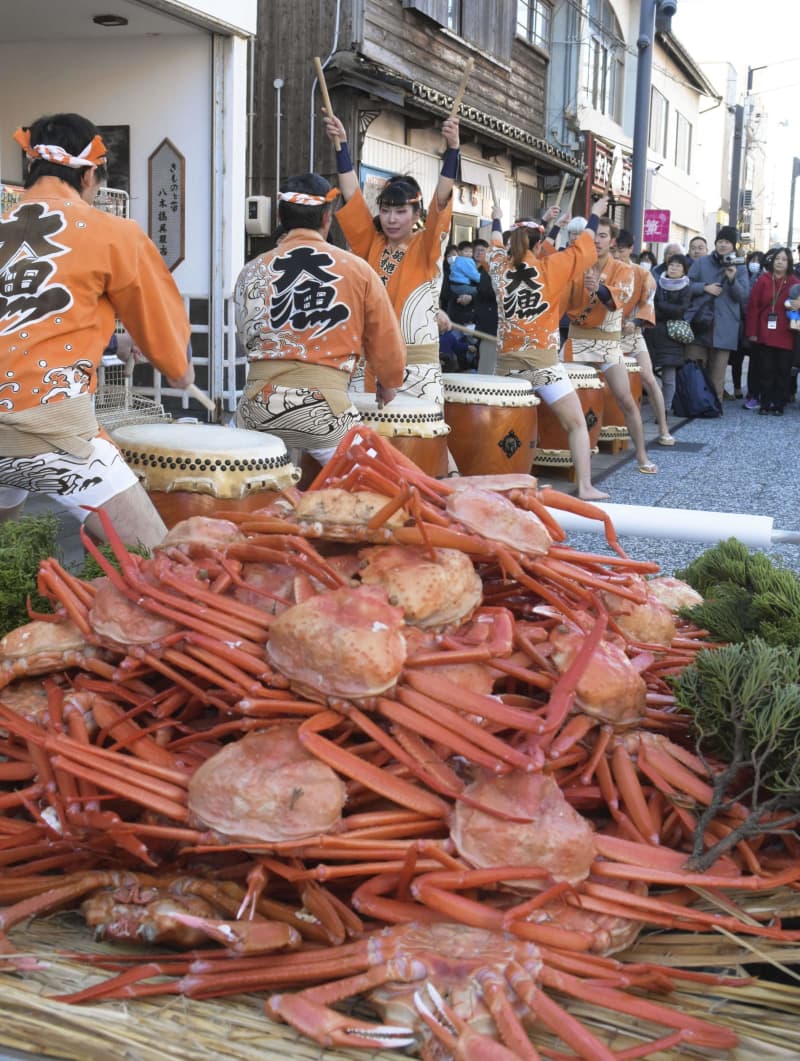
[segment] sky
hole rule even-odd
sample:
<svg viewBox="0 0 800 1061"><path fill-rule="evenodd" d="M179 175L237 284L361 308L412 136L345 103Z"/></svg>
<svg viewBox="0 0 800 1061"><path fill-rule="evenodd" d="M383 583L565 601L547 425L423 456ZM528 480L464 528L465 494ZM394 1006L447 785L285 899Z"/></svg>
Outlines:
<svg viewBox="0 0 800 1061"><path fill-rule="evenodd" d="M753 93L758 96L767 115L766 141L767 165L764 193L769 197L773 229L781 240L786 240L788 226L790 189L793 157L800 154L800 37L793 5L783 0L678 0L677 12L672 21L672 31L699 64L730 62L737 69L739 86L744 94L748 65L753 71ZM800 186L796 190L794 226L796 236L800 227Z"/></svg>

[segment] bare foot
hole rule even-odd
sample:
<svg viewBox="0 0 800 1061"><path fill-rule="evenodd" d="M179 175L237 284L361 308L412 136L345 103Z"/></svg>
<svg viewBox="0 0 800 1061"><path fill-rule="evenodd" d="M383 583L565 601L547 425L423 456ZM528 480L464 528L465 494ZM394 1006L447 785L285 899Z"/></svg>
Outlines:
<svg viewBox="0 0 800 1061"><path fill-rule="evenodd" d="M596 501L608 499L610 494L601 491L594 487L590 487L586 490L577 492L579 499L589 501Z"/></svg>

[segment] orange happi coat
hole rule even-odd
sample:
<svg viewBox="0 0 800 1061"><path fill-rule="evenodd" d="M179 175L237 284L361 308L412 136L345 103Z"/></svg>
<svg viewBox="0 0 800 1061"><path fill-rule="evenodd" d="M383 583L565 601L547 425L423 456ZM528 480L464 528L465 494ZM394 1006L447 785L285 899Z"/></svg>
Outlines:
<svg viewBox="0 0 800 1061"><path fill-rule="evenodd" d="M96 391L96 371L118 317L158 369L172 379L181 376L186 368L190 328L181 296L155 245L135 221L111 216L87 204L70 185L53 176L40 178L0 220L0 410L9 414Z"/></svg>
<svg viewBox="0 0 800 1061"><path fill-rule="evenodd" d="M632 296L634 287L633 266L627 265L609 255L600 269L599 283L607 288L611 294L612 304L604 304L600 299L589 296L584 286L582 277L575 278L571 285L568 298L567 311L571 321L586 329L597 329L611 333L620 333L624 307Z"/></svg>
<svg viewBox="0 0 800 1061"><path fill-rule="evenodd" d="M405 363L405 346L390 302L377 275L358 257L327 242L318 231L303 228L291 230L276 248L249 262L240 273L235 290L237 332L249 360L282 360L329 367L351 374L362 351L381 383L391 388L401 385Z"/></svg>
<svg viewBox="0 0 800 1061"><path fill-rule="evenodd" d="M528 252L520 268L512 267L504 247L494 245L487 254L490 274L497 294L499 315L498 338L501 354L507 354L529 350L559 349L559 325L564 297L572 283L582 283L583 274L597 259L593 232L582 232L572 246L563 251L543 256Z"/></svg>
<svg viewBox="0 0 800 1061"><path fill-rule="evenodd" d="M424 227L411 236L405 249L391 250L385 236L376 230L368 205L359 189L337 213L336 217L354 253L368 262L384 283L401 328L405 342L409 345L438 344L439 333L436 321L442 280L442 259L452 220L452 198L443 209L439 207L436 194L429 206Z"/></svg>

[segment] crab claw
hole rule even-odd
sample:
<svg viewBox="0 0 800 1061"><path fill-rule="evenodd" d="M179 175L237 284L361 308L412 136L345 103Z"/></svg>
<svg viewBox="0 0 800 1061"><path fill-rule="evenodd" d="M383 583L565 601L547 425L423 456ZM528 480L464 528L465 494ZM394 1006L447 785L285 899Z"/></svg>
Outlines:
<svg viewBox="0 0 800 1061"><path fill-rule="evenodd" d="M222 944L235 955L247 955L265 953L284 948L298 947L302 940L300 933L293 927L284 923L265 920L261 921L231 921L217 920L180 912L170 912L171 919L190 928L197 929Z"/></svg>
<svg viewBox="0 0 800 1061"><path fill-rule="evenodd" d="M323 1046L368 1047L379 1049L398 1048L414 1045L417 1041L413 1029L404 1026L380 1025L361 1020L339 1013L300 994L273 994L265 1004L266 1015L285 1021Z"/></svg>
<svg viewBox="0 0 800 1061"><path fill-rule="evenodd" d="M414 996L415 1008L435 1036L458 1061L519 1061L518 1055L495 1040L472 1029L444 1000L432 983L426 981L423 989L416 992ZM427 1000L423 995L423 990L427 992Z"/></svg>

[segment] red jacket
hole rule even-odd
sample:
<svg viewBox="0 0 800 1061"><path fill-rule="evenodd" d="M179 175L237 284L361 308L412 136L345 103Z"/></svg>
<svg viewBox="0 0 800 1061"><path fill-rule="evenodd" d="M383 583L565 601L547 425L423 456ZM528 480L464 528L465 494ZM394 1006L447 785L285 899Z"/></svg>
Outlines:
<svg viewBox="0 0 800 1061"><path fill-rule="evenodd" d="M760 274L751 290L745 317L745 335L763 345L780 349L793 349L793 341L794 333L790 330L787 312L784 304L789 295L790 289L798 282L798 278L790 272L780 283L773 274L765 271ZM777 319L777 328L768 329L768 319L773 313Z"/></svg>

